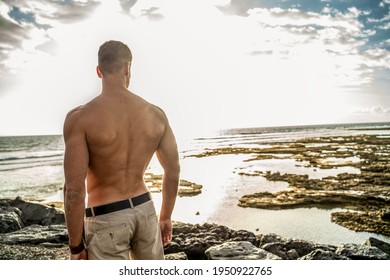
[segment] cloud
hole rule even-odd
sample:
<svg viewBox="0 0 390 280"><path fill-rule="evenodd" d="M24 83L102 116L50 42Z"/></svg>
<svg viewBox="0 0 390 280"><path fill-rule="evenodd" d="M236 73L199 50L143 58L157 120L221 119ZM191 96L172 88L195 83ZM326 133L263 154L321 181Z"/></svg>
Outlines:
<svg viewBox="0 0 390 280"><path fill-rule="evenodd" d="M390 20L390 10L387 15L383 16L384 17L377 19L379 18L367 18L367 22L372 23L376 23L385 22Z"/></svg>
<svg viewBox="0 0 390 280"><path fill-rule="evenodd" d="M82 20L88 18L95 9L99 6L99 2L95 0L91 1L67 1L65 2L58 0L53 3L53 8L51 13L45 14L41 14L42 18L69 23Z"/></svg>
<svg viewBox="0 0 390 280"><path fill-rule="evenodd" d="M47 24L53 21L56 22L62 22L67 23L85 19L96 9L99 4L99 2L95 0L90 1L74 0L64 0L66 1L58 0L47 1L37 0L5 0L5 4L13 15L16 20L21 20L25 22L30 22L36 25L42 25Z"/></svg>
<svg viewBox="0 0 390 280"><path fill-rule="evenodd" d="M390 116L390 108L384 108L383 106L377 105L379 106L373 106L369 108L362 109L355 111L355 114L360 115L377 115L382 116L387 115L385 116Z"/></svg>
<svg viewBox="0 0 390 280"><path fill-rule="evenodd" d="M390 5L390 0L384 0L380 2L379 5L379 6L383 8L387 6L385 5Z"/></svg>
<svg viewBox="0 0 390 280"><path fill-rule="evenodd" d="M6 60L8 59L10 53L16 48L21 48L23 41L29 38L24 28L23 28L4 17L0 14L0 68L0 88L10 86L11 84L15 84L15 76L10 74L12 74L6 64Z"/></svg>
<svg viewBox="0 0 390 280"><path fill-rule="evenodd" d="M365 58L367 58L366 61L365 65L369 67L378 68L385 68L390 69L390 51L386 49L380 48L376 48L374 49L370 49L362 53Z"/></svg>
<svg viewBox="0 0 390 280"><path fill-rule="evenodd" d="M128 14L132 13L131 12L131 8L137 3L137 0L119 0L121 8L122 8L123 13Z"/></svg>
<svg viewBox="0 0 390 280"><path fill-rule="evenodd" d="M385 30L389 30L390 28L390 22L388 22L382 25L378 26L379 29Z"/></svg>
<svg viewBox="0 0 390 280"><path fill-rule="evenodd" d="M252 44L252 49L247 52L252 55L266 55L285 60L290 60L294 62L301 61L302 68L313 68L317 76L332 81L336 87L357 87L370 84L373 80L371 67L387 67L387 53L378 53L374 50L364 53L359 49L368 42L368 37L376 34L374 30L365 29L363 24L359 21L359 17L363 12L353 6L343 13L335 9L323 11L322 13L308 12L297 9L265 8L255 8L247 11L247 16L243 18L258 25L258 34L256 42ZM316 65L324 65L318 68Z"/></svg>
<svg viewBox="0 0 390 280"><path fill-rule="evenodd" d="M13 6L9 12L8 15L18 23L22 25L26 23L27 25L31 24L40 29L46 29L50 28L50 25L44 24L39 24L36 20L35 14L31 12L23 12L20 8Z"/></svg>
<svg viewBox="0 0 390 280"><path fill-rule="evenodd" d="M42 52L54 54L55 49L58 45L51 37L48 32L52 29L61 24L70 24L87 18L95 9L99 5L99 1L68 0L64 1L58 0L47 1L37 0L5 0L0 3L0 84L0 88L6 88L11 84L16 83L16 77L18 72L22 69L25 62Z"/></svg>
<svg viewBox="0 0 390 280"><path fill-rule="evenodd" d="M146 17L150 20L157 21L161 20L165 17L160 13L159 12L158 13L159 9L158 7L151 7L147 9L143 9L141 12L143 13L141 15Z"/></svg>

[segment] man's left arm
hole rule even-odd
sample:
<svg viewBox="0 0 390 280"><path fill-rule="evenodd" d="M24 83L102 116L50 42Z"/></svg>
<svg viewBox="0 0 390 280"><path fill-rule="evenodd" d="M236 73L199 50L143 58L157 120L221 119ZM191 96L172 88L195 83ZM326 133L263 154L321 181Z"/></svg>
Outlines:
<svg viewBox="0 0 390 280"><path fill-rule="evenodd" d="M85 133L82 128L78 119L79 113L77 109L69 113L65 121L64 128L65 153L64 158L64 172L65 176L64 195L64 204L66 221L69 238L69 246L71 250L70 259L87 259L87 253L84 247L83 233L85 205L85 181L88 168L89 156L87 143Z"/></svg>

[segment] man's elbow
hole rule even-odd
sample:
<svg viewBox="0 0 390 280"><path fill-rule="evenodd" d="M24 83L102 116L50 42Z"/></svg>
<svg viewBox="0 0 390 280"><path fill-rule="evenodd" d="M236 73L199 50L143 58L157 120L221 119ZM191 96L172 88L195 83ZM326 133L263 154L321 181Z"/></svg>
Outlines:
<svg viewBox="0 0 390 280"><path fill-rule="evenodd" d="M180 170L181 172L180 164L175 164L177 165L172 166L168 169L166 169L164 170L164 174L166 177L167 178L172 181L176 181L179 182L180 176Z"/></svg>
<svg viewBox="0 0 390 280"><path fill-rule="evenodd" d="M64 196L64 200L67 201L80 201L85 199L85 189L83 188L77 188L64 184L64 192L63 190Z"/></svg>

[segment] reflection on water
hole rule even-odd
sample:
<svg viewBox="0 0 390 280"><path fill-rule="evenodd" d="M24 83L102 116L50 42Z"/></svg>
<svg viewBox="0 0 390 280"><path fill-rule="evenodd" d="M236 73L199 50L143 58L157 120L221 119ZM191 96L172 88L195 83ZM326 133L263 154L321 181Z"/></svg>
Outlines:
<svg viewBox="0 0 390 280"><path fill-rule="evenodd" d="M357 172L354 168L348 169L342 168L312 171L312 169L301 166L294 170L289 169L295 164L295 160L267 160L255 162L243 162L251 155L222 155L204 158L187 158L182 160L182 177L203 185L202 193L198 196L178 198L173 215L173 220L191 223L202 223L207 222L221 224L237 230L244 229L251 231L257 234L264 233L275 233L284 237L288 237L314 241L314 242L338 245L342 243L363 243L370 235L390 243L390 238L372 233L357 233L333 223L330 216L332 212L343 211L342 209L328 209L306 208L283 210L268 210L237 207L238 199L244 195L263 191L274 192L285 190L289 185L285 182L271 182L260 176L240 176L234 171L249 168L254 168L258 170L262 167L268 170L288 170L318 178L324 176L336 175L343 172ZM153 194L157 209L161 206L161 194Z"/></svg>
<svg viewBox="0 0 390 280"><path fill-rule="evenodd" d="M332 176L336 176L339 174L343 173L360 174L360 170L356 168L347 166L341 166L336 168L326 169L322 169L315 167L306 167L310 163L306 161L299 162L294 159L285 158L287 159L267 159L247 162L247 164L243 164L239 169L240 172L248 173L250 174L256 171L260 171L264 172L269 171L272 173L280 172L282 174L286 173L293 174L304 175L308 175L310 179L321 179L325 177Z"/></svg>

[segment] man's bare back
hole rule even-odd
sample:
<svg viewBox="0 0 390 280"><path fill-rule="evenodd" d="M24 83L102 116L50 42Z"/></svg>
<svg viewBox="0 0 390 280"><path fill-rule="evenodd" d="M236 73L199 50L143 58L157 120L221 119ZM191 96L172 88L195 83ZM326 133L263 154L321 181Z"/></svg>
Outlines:
<svg viewBox="0 0 390 280"><path fill-rule="evenodd" d="M71 259L82 259L87 257L83 244L83 234L85 203L85 194L88 194L88 207L92 207L133 198L148 192L144 179L144 174L155 152L164 172L162 187L162 204L159 217L159 224L163 245L168 244L172 236L172 224L171 217L177 194L180 169L178 151L175 138L166 116L162 110L127 90L130 80L131 53L127 46L117 41L108 41L99 48L99 65L97 69L97 74L102 80L102 93L88 103L69 112L64 123L64 136L65 144L64 167L65 176L64 195L65 212L68 230Z"/></svg>
<svg viewBox="0 0 390 280"><path fill-rule="evenodd" d="M84 128L89 154L89 158L87 178L88 206L94 206L135 196L144 193L148 190L144 182L144 173L151 159L158 147L164 135L165 129L170 130L165 114L158 108L150 104L141 98L127 91L117 93L103 94L71 113L77 114L79 125Z"/></svg>

